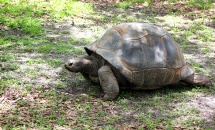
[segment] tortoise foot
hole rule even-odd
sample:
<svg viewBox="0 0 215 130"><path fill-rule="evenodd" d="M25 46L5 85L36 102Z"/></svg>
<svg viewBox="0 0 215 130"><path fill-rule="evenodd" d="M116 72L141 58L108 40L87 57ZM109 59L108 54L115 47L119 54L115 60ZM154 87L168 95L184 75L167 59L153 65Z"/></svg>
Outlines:
<svg viewBox="0 0 215 130"><path fill-rule="evenodd" d="M195 73L194 74L189 76L185 79L183 81L197 86L201 86L208 87L208 88L212 87L212 82L209 77L203 74Z"/></svg>

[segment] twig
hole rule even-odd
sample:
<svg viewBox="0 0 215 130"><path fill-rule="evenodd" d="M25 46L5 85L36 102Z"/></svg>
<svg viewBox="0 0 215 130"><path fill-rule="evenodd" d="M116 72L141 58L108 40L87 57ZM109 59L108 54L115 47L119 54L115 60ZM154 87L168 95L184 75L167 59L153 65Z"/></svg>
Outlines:
<svg viewBox="0 0 215 130"><path fill-rule="evenodd" d="M3 95L3 98L0 102L0 106L3 105L6 100L6 99Z"/></svg>

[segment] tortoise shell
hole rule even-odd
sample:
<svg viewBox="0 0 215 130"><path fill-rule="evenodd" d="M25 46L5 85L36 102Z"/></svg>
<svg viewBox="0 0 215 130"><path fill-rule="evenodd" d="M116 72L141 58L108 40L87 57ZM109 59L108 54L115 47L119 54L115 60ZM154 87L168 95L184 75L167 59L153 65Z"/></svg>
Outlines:
<svg viewBox="0 0 215 130"><path fill-rule="evenodd" d="M106 31L105 34L94 42L90 44L85 47L86 52L90 55L93 52L102 57L114 67L131 83L135 84L136 86L149 88L159 88L159 87L177 82L182 79L193 73L192 69L188 68L184 60L184 57L178 45L177 44L167 31L156 26L151 24L143 23L124 23L116 26Z"/></svg>

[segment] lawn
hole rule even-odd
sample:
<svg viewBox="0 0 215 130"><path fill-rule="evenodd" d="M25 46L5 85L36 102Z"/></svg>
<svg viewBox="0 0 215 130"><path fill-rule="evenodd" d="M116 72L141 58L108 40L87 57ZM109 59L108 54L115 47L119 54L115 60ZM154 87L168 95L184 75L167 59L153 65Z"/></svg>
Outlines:
<svg viewBox="0 0 215 130"><path fill-rule="evenodd" d="M69 59L80 55L85 54L84 46L94 41L102 35L106 29L118 24L126 22L142 22L151 23L166 29L175 39L183 51L186 61L195 67L196 72L207 74L215 85L215 3L211 0L204 2L200 0L181 1L173 0L157 2L153 2L149 0L114 1L62 0L0 0L0 129L7 130L32 129L47 130L52 129L61 130L76 129L121 130L125 129L128 130L139 129L145 130L164 129L173 130L190 129L215 130L215 86L210 88L198 87L183 83L179 83L167 86L159 90L147 91L122 90L116 100L110 101L103 101L102 98L103 93L101 88L102 87L87 80L79 73L71 73L64 69L64 63Z"/></svg>

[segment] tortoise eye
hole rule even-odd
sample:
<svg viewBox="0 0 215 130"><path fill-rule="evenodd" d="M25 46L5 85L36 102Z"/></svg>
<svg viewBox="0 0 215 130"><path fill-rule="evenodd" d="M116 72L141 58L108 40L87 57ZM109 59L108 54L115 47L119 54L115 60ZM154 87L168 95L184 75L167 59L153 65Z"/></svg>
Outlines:
<svg viewBox="0 0 215 130"><path fill-rule="evenodd" d="M73 64L74 63L69 63L69 66L72 66Z"/></svg>

